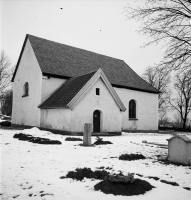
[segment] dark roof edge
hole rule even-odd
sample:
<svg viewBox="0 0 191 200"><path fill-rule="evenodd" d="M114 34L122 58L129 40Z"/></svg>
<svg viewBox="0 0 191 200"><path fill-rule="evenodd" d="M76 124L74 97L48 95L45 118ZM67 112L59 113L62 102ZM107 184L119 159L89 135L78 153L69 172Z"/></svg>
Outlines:
<svg viewBox="0 0 191 200"><path fill-rule="evenodd" d="M16 73L18 69L18 67L20 63L21 58L26 44L26 42L28 38L28 34L26 34L24 42L20 53L19 58L17 62L15 70L13 74L13 76L11 80L11 82L14 82L14 80Z"/></svg>
<svg viewBox="0 0 191 200"><path fill-rule="evenodd" d="M42 73L44 77L45 76L56 78L67 79L74 78L72 77L60 75L49 73L44 72Z"/></svg>
<svg viewBox="0 0 191 200"><path fill-rule="evenodd" d="M154 91L147 90L131 87L125 86L114 84L110 84L114 87L119 88L123 88L133 90L145 92L159 94L160 92L156 90L156 92ZM75 78L73 77L65 76L54 74L43 72L43 75L46 76L57 78L66 79Z"/></svg>
<svg viewBox="0 0 191 200"><path fill-rule="evenodd" d="M41 105L39 105L38 108L43 109L70 109L66 106L60 107L41 107Z"/></svg>
<svg viewBox="0 0 191 200"><path fill-rule="evenodd" d="M144 92L151 93L159 94L161 92L157 91L154 91L141 89L132 87L125 86L114 84L110 84L114 87L119 88L123 88L132 90Z"/></svg>

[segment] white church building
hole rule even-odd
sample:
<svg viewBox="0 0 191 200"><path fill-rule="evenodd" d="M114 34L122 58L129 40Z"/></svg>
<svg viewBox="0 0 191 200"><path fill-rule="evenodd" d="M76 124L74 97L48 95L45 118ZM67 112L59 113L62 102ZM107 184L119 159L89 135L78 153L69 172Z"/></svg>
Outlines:
<svg viewBox="0 0 191 200"><path fill-rule="evenodd" d="M82 133L84 128L85 123L92 123L92 132L109 133L119 134L123 131L149 131L158 131L158 97L159 91L151 86L134 72L125 62L121 60L81 49L58 43L27 34L20 54L12 80L14 82L13 91L12 125L20 125L33 126L70 133Z"/></svg>

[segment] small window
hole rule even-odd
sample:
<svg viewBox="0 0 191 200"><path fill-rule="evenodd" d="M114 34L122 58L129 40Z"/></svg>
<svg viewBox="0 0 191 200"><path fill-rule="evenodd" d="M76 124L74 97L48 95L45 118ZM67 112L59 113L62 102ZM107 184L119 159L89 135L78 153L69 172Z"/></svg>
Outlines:
<svg viewBox="0 0 191 200"><path fill-rule="evenodd" d="M25 82L24 86L23 87L23 96L22 97L30 96L29 95L29 86L28 82Z"/></svg>
<svg viewBox="0 0 191 200"><path fill-rule="evenodd" d="M136 104L135 100L130 100L129 103L129 119L136 119Z"/></svg>
<svg viewBox="0 0 191 200"><path fill-rule="evenodd" d="M100 95L100 89L98 88L96 88L96 95Z"/></svg>

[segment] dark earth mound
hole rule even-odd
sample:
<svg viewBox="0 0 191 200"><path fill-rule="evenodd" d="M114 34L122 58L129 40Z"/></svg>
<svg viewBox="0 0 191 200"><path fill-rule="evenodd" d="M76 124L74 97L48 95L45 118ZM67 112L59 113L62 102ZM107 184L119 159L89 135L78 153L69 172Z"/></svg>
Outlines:
<svg viewBox="0 0 191 200"><path fill-rule="evenodd" d="M147 191L148 191L155 187L151 185L146 181L139 179L134 179L134 174L130 173L126 176L125 177L122 173L115 175L110 175L110 173L104 170L99 170L93 171L89 168L77 168L76 171L71 171L65 176L60 177L60 179L69 178L70 178L82 181L84 178L97 179L104 180L94 186L94 188L96 191L100 190L104 193L106 194L110 194L128 196L143 194Z"/></svg>
<svg viewBox="0 0 191 200"><path fill-rule="evenodd" d="M68 137L64 140L67 141L84 141L80 138Z"/></svg>
<svg viewBox="0 0 191 200"><path fill-rule="evenodd" d="M4 121L0 122L1 127L2 126L9 127L11 126L11 122L9 121Z"/></svg>
<svg viewBox="0 0 191 200"><path fill-rule="evenodd" d="M101 138L97 136L96 138L96 142L94 142L94 145L100 145L113 144L112 142L108 141L103 141L103 138Z"/></svg>
<svg viewBox="0 0 191 200"><path fill-rule="evenodd" d="M159 178L154 176L148 176L148 178L156 180L159 180Z"/></svg>
<svg viewBox="0 0 191 200"><path fill-rule="evenodd" d="M94 145L101 145L110 144L114 144L112 142L108 141L98 141L94 142Z"/></svg>
<svg viewBox="0 0 191 200"><path fill-rule="evenodd" d="M182 187L187 190L191 190L191 188L187 187Z"/></svg>
<svg viewBox="0 0 191 200"><path fill-rule="evenodd" d="M109 175L109 172L108 172L104 170L99 170L93 171L89 168L76 168L76 171L69 171L65 178L70 178L78 180L80 180L80 181L84 179L85 177L88 178L93 179L91 178L95 179L99 179L102 180ZM64 177L59 177L62 178Z"/></svg>
<svg viewBox="0 0 191 200"><path fill-rule="evenodd" d="M52 140L44 138L37 137L33 137L35 138L32 138L29 142L40 144L62 144L60 141L56 140Z"/></svg>
<svg viewBox="0 0 191 200"><path fill-rule="evenodd" d="M141 154L123 154L119 156L119 160L125 160L129 161L143 159L147 159Z"/></svg>
<svg viewBox="0 0 191 200"><path fill-rule="evenodd" d="M18 134L16 134L12 137L14 138L18 138L19 140L28 141L32 139L34 137L32 135L20 133Z"/></svg>
<svg viewBox="0 0 191 200"><path fill-rule="evenodd" d="M148 191L155 187L149 184L151 183L149 183L143 180L139 179L135 179L133 183L128 182L130 183L113 182L106 180L102 181L94 186L94 188L96 191L101 190L103 193L108 194L118 195L129 196L143 194L147 191Z"/></svg>
<svg viewBox="0 0 191 200"><path fill-rule="evenodd" d="M160 180L161 182L175 186L179 186L180 185L175 182L172 182L164 180Z"/></svg>
<svg viewBox="0 0 191 200"><path fill-rule="evenodd" d="M16 134L12 137L14 138L18 138L20 140L26 141L39 144L62 144L60 141L56 140L52 140L44 138L36 137L32 137L34 136L27 134L19 133L17 134Z"/></svg>

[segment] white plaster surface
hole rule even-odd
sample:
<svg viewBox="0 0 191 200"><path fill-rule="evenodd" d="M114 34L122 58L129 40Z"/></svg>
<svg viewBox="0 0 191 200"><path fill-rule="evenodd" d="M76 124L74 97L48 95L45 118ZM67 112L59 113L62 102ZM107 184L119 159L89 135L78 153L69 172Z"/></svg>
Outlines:
<svg viewBox="0 0 191 200"><path fill-rule="evenodd" d="M157 94L149 93L138 91L120 88L116 88L114 87L115 90L121 99L127 110L126 111L122 113L122 130L158 130L158 96ZM129 120L129 102L132 98L136 101L136 105L137 109L136 116L137 120Z"/></svg>
<svg viewBox="0 0 191 200"><path fill-rule="evenodd" d="M102 132L121 132L121 112L118 106L105 85L101 79L98 80L87 93L78 103L73 110L67 109L42 109L41 126L48 128L54 128L60 130L70 131L75 132L84 132L84 124L87 123L93 124L93 112L98 109L101 113L101 128L100 126ZM100 94L98 97L96 94L96 88L100 88ZM93 132L93 125L92 127Z"/></svg>
<svg viewBox="0 0 191 200"><path fill-rule="evenodd" d="M66 82L66 79L55 78L51 77L48 78L47 76L43 76L42 83L42 91L41 102L42 102L50 96L51 96L52 93L57 89L65 82Z"/></svg>
<svg viewBox="0 0 191 200"><path fill-rule="evenodd" d="M41 100L41 95L42 73L39 66L39 65L35 56L29 40L27 40L25 48L14 80L13 93L13 102L12 119L12 123L15 124L24 125L39 126L40 124L40 110L37 106L40 104ZM29 82L29 96L23 97L22 98L23 92L23 87L25 82Z"/></svg>
<svg viewBox="0 0 191 200"><path fill-rule="evenodd" d="M98 80L92 87L81 101L74 108L72 112L72 116L71 120L72 122L71 131L83 131L83 128L85 123L89 123L93 124L93 112L98 109L101 113L101 123L100 128L101 128L100 132L120 132L121 130L121 117L122 113L119 108L115 101L111 95L107 88L101 79L98 79ZM100 88L100 95L96 95L96 88ZM93 125L92 127L92 132L93 130Z"/></svg>
<svg viewBox="0 0 191 200"><path fill-rule="evenodd" d="M41 127L47 128L49 129L53 129L66 131L70 131L71 129L71 110L67 109L42 109L41 112Z"/></svg>

